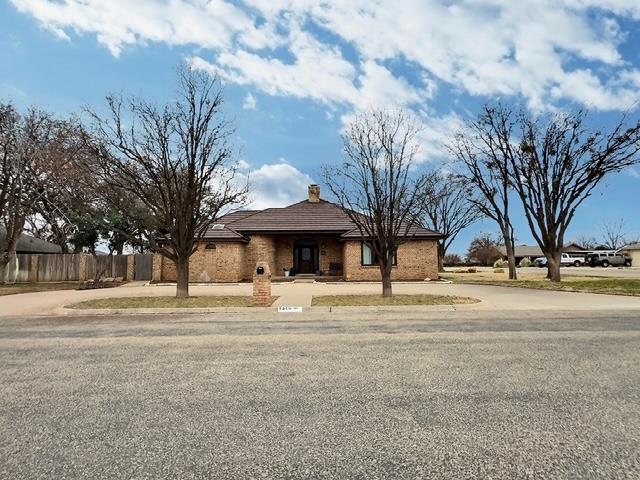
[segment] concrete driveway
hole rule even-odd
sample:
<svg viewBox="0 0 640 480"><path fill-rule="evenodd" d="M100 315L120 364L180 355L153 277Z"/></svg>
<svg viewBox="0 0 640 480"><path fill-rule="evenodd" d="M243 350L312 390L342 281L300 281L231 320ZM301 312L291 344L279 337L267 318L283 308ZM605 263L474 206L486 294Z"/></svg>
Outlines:
<svg viewBox="0 0 640 480"><path fill-rule="evenodd" d="M561 275L572 276L599 277L614 278L621 278L640 279L640 267L610 267L606 268L598 267L593 268L589 267L561 267ZM522 273L542 275L546 275L546 269L535 267L529 267L525 268L518 268L518 272ZM475 267L478 271L485 272L493 272L493 267ZM450 272L459 269L456 267L447 267L445 270Z"/></svg>
<svg viewBox="0 0 640 480"><path fill-rule="evenodd" d="M420 282L414 283L394 283L394 292L402 294L430 294L463 296L476 298L482 300L480 304L436 307L412 307L421 310L578 310L640 310L640 297L633 297L548 291L506 287ZM175 294L175 286L149 286L134 283L111 289L76 291L53 291L4 296L0 298L0 316L37 315L72 313L62 308L67 305L89 299L113 297L158 296L170 296ZM281 283L273 285L272 293L280 297L275 305L310 307L313 295L370 294L377 294L381 292L380 283ZM190 291L193 296L220 295L251 295L252 284L210 284L191 286Z"/></svg>
<svg viewBox="0 0 640 480"><path fill-rule="evenodd" d="M497 312L440 312L410 321L405 314L370 315L366 322L325 313L317 320L266 321L253 315L169 315L0 319L0 479L155 479L162 478L219 479L279 478L286 479L445 479L484 478L501 479L640 478L640 322L637 314L624 313L601 315L584 312L560 318L553 312L522 312L508 317Z"/></svg>

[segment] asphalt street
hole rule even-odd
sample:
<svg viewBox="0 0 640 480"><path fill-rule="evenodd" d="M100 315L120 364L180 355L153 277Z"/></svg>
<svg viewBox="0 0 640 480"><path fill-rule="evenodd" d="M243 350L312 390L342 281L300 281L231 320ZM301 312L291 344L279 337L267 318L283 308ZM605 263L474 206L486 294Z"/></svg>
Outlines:
<svg viewBox="0 0 640 480"><path fill-rule="evenodd" d="M640 314L631 312L605 313L551 313L439 312L410 315L386 312L371 319L359 314L324 314L260 321L247 314L29 318L0 319L0 479L66 478L367 478L640 478Z"/></svg>

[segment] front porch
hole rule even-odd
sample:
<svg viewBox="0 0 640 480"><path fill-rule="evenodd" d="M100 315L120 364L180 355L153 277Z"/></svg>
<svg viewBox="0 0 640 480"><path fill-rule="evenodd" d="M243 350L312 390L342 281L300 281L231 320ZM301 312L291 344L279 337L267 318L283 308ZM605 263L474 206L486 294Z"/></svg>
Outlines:
<svg viewBox="0 0 640 480"><path fill-rule="evenodd" d="M287 276L272 276L272 282L277 283L307 283L324 282L328 283L344 281L344 275L331 276L327 275L303 274L297 274L299 275Z"/></svg>
<svg viewBox="0 0 640 480"><path fill-rule="evenodd" d="M290 280L310 278L322 278L329 277L342 280L344 272L343 268L344 262L344 244L340 242L337 235L273 235L274 249L274 264L271 272L272 278L280 280Z"/></svg>

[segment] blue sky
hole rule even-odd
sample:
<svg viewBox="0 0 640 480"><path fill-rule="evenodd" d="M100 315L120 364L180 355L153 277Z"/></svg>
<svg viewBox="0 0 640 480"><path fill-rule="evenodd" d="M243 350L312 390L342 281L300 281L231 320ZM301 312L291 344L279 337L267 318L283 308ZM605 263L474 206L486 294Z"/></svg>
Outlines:
<svg viewBox="0 0 640 480"><path fill-rule="evenodd" d="M35 104L65 116L78 111L82 105L100 106L109 91L140 95L160 103L172 97L176 66L182 61L220 76L225 82L228 115L235 119L243 163L252 180L254 207L281 206L305 198L307 183L320 180L320 164L337 162L341 155L340 132L354 113L370 107L401 106L413 110L423 124L421 161L427 166L447 163L442 146L452 132L484 104L498 99L540 113L583 107L590 108L593 123L605 127L640 100L640 3L636 0L537 0L514 2L510 0L350 0L241 0L109 0L11 0L0 3L0 99L13 101L22 108ZM603 219L624 220L628 234L640 237L640 216L633 202L639 197L640 171L640 167L610 178L582 207L568 236L599 235ZM452 248L462 254L476 231L497 231L490 222L482 222L465 232ZM525 222L517 214L516 229L519 243L534 243Z"/></svg>

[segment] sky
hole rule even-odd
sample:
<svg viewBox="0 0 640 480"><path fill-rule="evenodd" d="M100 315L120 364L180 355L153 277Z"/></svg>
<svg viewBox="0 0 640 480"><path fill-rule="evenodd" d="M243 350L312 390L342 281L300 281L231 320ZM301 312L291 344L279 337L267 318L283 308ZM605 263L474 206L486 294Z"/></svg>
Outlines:
<svg viewBox="0 0 640 480"><path fill-rule="evenodd" d="M593 127L608 128L627 110L634 119L640 115L640 0L623 0L281 0L0 0L0 101L13 101L20 109L35 105L64 116L74 114L87 104L100 109L108 92L140 96L159 104L170 100L175 91L176 67L182 62L219 77L225 85L226 113L235 123L241 164L251 180L252 208L280 207L306 198L309 183L321 183L320 166L341 161L341 132L354 114L372 108L400 107L412 110L422 125L419 168L446 168L450 161L444 147L451 134L475 116L484 104L499 101L538 115L587 107ZM636 204L640 196L640 167L609 177L581 207L567 237L600 236L603 221L624 221L627 234L640 237L640 214ZM451 251L463 254L476 232L498 232L492 222L483 221L466 230L454 243ZM534 244L522 213L514 212L517 244Z"/></svg>

